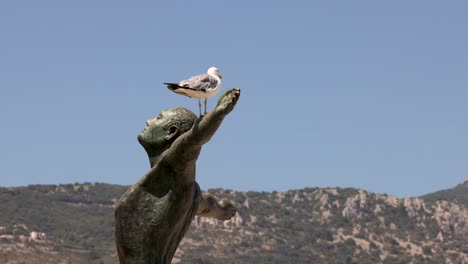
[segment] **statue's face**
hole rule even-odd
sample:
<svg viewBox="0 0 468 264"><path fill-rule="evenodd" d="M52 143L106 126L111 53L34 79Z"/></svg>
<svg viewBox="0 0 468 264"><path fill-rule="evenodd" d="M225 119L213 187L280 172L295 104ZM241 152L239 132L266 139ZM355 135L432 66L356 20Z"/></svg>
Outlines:
<svg viewBox="0 0 468 264"><path fill-rule="evenodd" d="M147 127L140 133L138 137L138 141L145 147L158 148L163 147L168 142L167 138L170 133L170 127L169 123L171 119L172 114L170 110L166 110L161 112L157 117L150 119L146 120Z"/></svg>

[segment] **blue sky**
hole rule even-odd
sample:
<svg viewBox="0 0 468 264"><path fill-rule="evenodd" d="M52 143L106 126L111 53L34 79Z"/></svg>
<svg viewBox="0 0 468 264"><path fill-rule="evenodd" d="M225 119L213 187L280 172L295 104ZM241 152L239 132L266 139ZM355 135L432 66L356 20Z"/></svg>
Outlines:
<svg viewBox="0 0 468 264"><path fill-rule="evenodd" d="M251 1L45 1L1 1L0 9L0 186L94 182L132 184L144 174L149 166L146 155L135 139L147 120L170 107L183 106L197 112L197 101L171 93L161 83L177 81L204 72L211 66L217 66L223 75L223 88L240 87L243 93L237 107L203 150L197 165L197 179L203 189L218 187L240 190L268 191L331 186L352 187L400 196L418 195L454 186L468 177L468 5L466 1L273 1L266 3ZM208 108L215 106L212 98Z"/></svg>

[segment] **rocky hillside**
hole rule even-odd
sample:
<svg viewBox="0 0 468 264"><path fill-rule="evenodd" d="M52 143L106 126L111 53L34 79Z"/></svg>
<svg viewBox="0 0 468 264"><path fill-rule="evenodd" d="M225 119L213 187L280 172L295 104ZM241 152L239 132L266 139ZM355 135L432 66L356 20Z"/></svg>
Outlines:
<svg viewBox="0 0 468 264"><path fill-rule="evenodd" d="M459 184L455 187L450 189L438 191L433 193L422 196L426 201L431 202L435 202L439 200L443 200L459 204L463 204L466 207L468 207L468 179L466 179L464 183Z"/></svg>
<svg viewBox="0 0 468 264"><path fill-rule="evenodd" d="M468 263L468 215L466 196L468 192L468 180L457 187L421 197L413 197L402 199L383 194L377 194L349 188L309 188L284 192L242 192L218 189L209 191L217 196L229 198L237 205L239 212L232 220L225 222L203 218L195 218L172 263ZM0 189L0 263L117 263L113 239L113 205L128 187L115 185L86 183L82 184L32 186Z"/></svg>

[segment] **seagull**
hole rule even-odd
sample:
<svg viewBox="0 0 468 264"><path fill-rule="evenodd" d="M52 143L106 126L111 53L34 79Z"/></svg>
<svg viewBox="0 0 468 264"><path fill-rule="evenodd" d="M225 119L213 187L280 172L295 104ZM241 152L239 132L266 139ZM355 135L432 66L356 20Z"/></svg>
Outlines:
<svg viewBox="0 0 468 264"><path fill-rule="evenodd" d="M218 93L221 87L221 81L222 77L217 67L210 67L206 74L202 74L191 77L178 83L163 83L173 92L193 98L197 98L199 101L199 112L201 117L201 99L204 98L205 99L204 104L205 109L204 113L207 113L206 109L207 105L207 99L213 96Z"/></svg>

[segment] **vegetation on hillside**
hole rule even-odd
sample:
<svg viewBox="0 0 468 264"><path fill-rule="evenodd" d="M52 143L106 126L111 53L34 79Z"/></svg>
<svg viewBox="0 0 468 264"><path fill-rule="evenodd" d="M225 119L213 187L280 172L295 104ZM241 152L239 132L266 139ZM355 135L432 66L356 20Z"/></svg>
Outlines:
<svg viewBox="0 0 468 264"><path fill-rule="evenodd" d="M456 187L444 190L442 190L422 196L424 199L430 202L435 202L439 200L445 200L451 202L464 204L465 207L468 207L468 179L467 179L462 183L457 185Z"/></svg>
<svg viewBox="0 0 468 264"><path fill-rule="evenodd" d="M238 208L238 214L228 222L196 217L174 258L174 263L379 263L443 263L447 262L460 263L468 260L468 233L465 185L417 198L398 199L391 196L371 193L349 188L309 188L284 192L239 192L231 190L215 189L209 191L220 198L232 199ZM117 263L114 243L113 214L115 204L128 187L99 183L60 185L35 185L13 188L0 188L0 263L30 262L42 258L47 264L66 261L74 263Z"/></svg>

